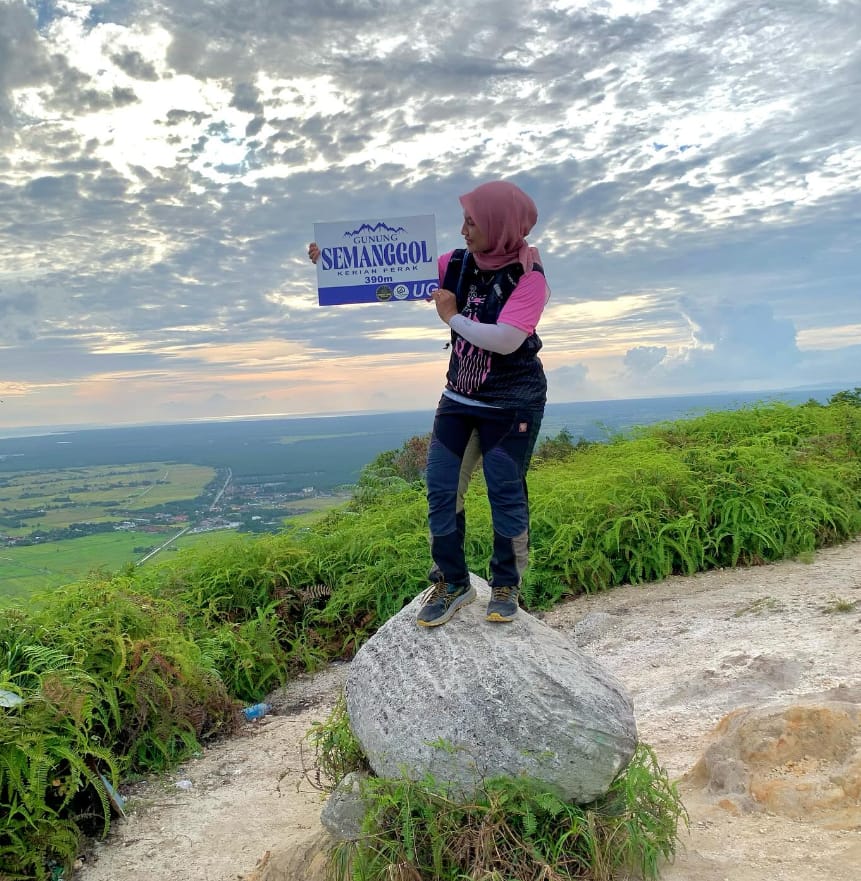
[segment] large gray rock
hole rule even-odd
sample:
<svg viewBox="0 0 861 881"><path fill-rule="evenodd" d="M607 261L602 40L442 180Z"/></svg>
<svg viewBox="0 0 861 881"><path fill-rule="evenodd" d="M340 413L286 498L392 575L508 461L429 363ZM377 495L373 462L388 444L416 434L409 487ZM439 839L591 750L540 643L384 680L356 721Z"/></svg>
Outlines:
<svg viewBox="0 0 861 881"><path fill-rule="evenodd" d="M420 628L415 623L420 597L391 619L357 652L345 685L350 725L379 777L419 779L429 772L453 794L468 797L485 778L499 775L532 777L555 787L564 798L583 804L605 793L614 777L631 759L638 739L631 700L622 685L596 662L578 650L572 640L522 611L511 624L492 624L483 619L490 590L485 581L472 577L480 598L440 628Z"/></svg>

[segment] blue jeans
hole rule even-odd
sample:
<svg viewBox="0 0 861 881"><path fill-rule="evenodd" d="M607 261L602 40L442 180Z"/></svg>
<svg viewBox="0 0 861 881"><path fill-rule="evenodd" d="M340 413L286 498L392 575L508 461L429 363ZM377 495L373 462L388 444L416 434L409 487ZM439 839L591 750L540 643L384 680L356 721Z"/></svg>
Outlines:
<svg viewBox="0 0 861 881"><path fill-rule="evenodd" d="M490 563L491 574L490 583L497 586L518 586L528 561L529 510L525 477L543 417L543 410L519 410L477 407L460 403L443 396L438 406L428 453L427 490L433 566L431 580L441 577L450 584L466 584L470 580L464 554L465 514L458 504L458 486L462 479L462 463L471 437L476 434L479 442L493 525L493 551Z"/></svg>

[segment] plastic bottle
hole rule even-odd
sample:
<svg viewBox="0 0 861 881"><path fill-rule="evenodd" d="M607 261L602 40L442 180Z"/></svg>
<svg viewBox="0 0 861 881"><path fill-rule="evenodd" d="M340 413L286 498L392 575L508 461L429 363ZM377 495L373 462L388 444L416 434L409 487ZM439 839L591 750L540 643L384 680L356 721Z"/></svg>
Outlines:
<svg viewBox="0 0 861 881"><path fill-rule="evenodd" d="M17 706L23 703L23 698L12 692L0 688L0 707L5 707L9 708Z"/></svg>
<svg viewBox="0 0 861 881"><path fill-rule="evenodd" d="M243 709L243 713L247 721L259 719L266 715L271 709L271 705L267 703L259 703Z"/></svg>

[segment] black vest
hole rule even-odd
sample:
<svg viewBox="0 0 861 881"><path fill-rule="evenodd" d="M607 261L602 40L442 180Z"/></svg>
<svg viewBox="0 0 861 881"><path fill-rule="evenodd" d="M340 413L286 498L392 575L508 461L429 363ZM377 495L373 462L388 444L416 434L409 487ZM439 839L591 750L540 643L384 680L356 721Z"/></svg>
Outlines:
<svg viewBox="0 0 861 881"><path fill-rule="evenodd" d="M507 355L493 353L475 346L452 331L450 363L447 374L447 389L486 404L509 409L523 408L543 409L546 399L546 380L538 352L543 346L536 332L527 337L518 349ZM496 324L502 309L524 273L521 263L515 263L494 271L483 271L478 268L471 254L463 248L452 252L442 287L456 293L459 312L471 320L487 324ZM542 266L535 264L533 270L543 273Z"/></svg>

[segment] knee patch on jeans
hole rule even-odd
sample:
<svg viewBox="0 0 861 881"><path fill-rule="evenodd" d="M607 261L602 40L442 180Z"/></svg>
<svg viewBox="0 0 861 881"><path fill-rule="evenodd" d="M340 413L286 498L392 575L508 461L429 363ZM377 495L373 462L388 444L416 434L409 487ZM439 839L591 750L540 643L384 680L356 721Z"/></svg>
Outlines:
<svg viewBox="0 0 861 881"><path fill-rule="evenodd" d="M519 575L522 576L527 567L529 554L529 544L528 531L524 531L519 535L514 537L512 541L515 557L516 565Z"/></svg>

